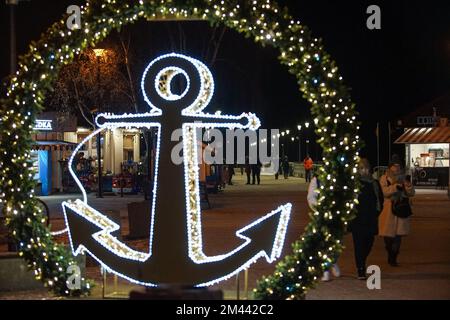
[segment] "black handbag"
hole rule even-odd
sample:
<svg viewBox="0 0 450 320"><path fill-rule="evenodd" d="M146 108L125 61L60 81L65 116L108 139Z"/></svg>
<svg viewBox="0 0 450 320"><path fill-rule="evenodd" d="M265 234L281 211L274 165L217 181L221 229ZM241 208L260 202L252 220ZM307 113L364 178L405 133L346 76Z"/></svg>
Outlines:
<svg viewBox="0 0 450 320"><path fill-rule="evenodd" d="M396 216L400 218L407 218L411 216L413 214L409 199L408 197L404 197L402 194L398 199L392 200L392 213ZM390 181L388 180L387 179L388 186L391 185Z"/></svg>
<svg viewBox="0 0 450 320"><path fill-rule="evenodd" d="M392 201L392 213L396 216L400 218L407 218L411 216L413 214L411 206L408 198L401 196L400 199Z"/></svg>

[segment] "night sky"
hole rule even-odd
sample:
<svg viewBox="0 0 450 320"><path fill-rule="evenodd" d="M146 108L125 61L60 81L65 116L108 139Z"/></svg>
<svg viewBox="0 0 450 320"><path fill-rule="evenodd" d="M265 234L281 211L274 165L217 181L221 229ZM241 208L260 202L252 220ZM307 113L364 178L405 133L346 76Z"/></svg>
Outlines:
<svg viewBox="0 0 450 320"><path fill-rule="evenodd" d="M374 162L376 157L375 134L376 123L381 121L382 129L386 128L387 121L393 121L438 96L450 92L450 1L360 1L339 0L289 1L285 0L278 3L288 6L292 15L311 28L315 36L323 38L326 49L337 62L346 84L352 88L352 97L357 106L362 124L362 138L367 142L363 153ZM225 112L238 114L244 111L252 111L259 114L265 128L295 129L298 123L310 119L307 103L302 99L297 87L295 77L289 74L286 69L277 62L277 52L271 48L263 48L231 30L227 30L219 51L217 61L211 68L216 82L216 92L209 111L221 110ZM132 38L133 71L139 80L144 66L157 55L172 51L174 43L168 40L169 33L176 41L180 28L176 25L181 23L181 29L186 36L186 54L200 58L212 28L205 22L169 22L159 23L142 21L126 29ZM69 4L80 4L84 1L68 0L32 0L20 4L17 13L17 45L19 54L26 53L30 40L36 40L52 23L60 18ZM9 69L8 9L2 0L0 8L0 78L7 76ZM382 13L382 29L370 31L366 27L366 8L371 4L380 5ZM290 151L291 160L297 160L298 148L292 144ZM389 161L385 147L381 157L382 163ZM382 134L382 144L387 145L387 136ZM114 34L104 43L114 42Z"/></svg>

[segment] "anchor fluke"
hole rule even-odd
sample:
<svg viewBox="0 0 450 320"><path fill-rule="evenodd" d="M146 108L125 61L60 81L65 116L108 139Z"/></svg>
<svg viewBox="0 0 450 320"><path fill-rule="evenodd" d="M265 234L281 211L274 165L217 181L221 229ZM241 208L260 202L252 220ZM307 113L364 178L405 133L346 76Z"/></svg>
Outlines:
<svg viewBox="0 0 450 320"><path fill-rule="evenodd" d="M275 211L265 216L240 230L236 233L238 236L251 241L251 245L255 246L264 252L267 262L271 263L280 256L282 247L283 245L292 206L289 202L285 205L281 206Z"/></svg>
<svg viewBox="0 0 450 320"><path fill-rule="evenodd" d="M63 209L65 214L66 224L69 230L69 234L70 244L75 255L80 254L93 239L92 238L95 233L102 231L102 228L96 224L89 221L86 218L75 211L70 203L66 202L67 203L63 203Z"/></svg>

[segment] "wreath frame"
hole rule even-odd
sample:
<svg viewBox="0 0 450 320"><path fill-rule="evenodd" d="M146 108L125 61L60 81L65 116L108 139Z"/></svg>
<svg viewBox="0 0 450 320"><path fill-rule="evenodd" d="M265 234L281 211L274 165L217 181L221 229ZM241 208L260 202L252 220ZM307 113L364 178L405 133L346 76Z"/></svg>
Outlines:
<svg viewBox="0 0 450 320"><path fill-rule="evenodd" d="M359 190L357 175L358 151L362 145L358 135L359 127L356 110L336 64L324 49L321 39L314 37L309 29L290 16L287 9L281 9L274 1L266 0L241 1L237 0L139 0L88 0L82 9L80 30L67 30L66 17L51 26L37 42L32 42L28 53L20 57L19 70L9 80L5 96L0 99L0 113L2 124L0 132L0 198L8 227L18 245L19 255L23 257L37 278L56 295L69 296L89 295L92 287L92 281L82 278L80 290L68 290L66 268L75 263L74 258L67 247L54 241L45 223L46 217L40 212L34 193L35 186L30 166L31 132L37 114L44 109L44 97L50 91L61 67L69 63L83 51L101 41L113 30L132 23L141 18L149 20L162 19L185 19L208 20L212 25L223 24L263 45L271 45L280 51L279 60L296 77L303 96L310 104L319 143L323 150L324 165L318 173L321 183L316 211L310 214L310 220L301 238L292 244L293 251L276 264L275 273L259 280L253 294L258 299L303 299L308 289L313 287L321 275L336 259L343 248L342 240L347 222L353 218Z"/></svg>

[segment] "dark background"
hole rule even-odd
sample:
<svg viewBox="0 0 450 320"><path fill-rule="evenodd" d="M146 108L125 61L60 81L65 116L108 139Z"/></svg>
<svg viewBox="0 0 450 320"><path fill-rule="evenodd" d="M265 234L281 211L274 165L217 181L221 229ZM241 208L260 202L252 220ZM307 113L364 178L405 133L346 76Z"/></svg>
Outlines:
<svg viewBox="0 0 450 320"><path fill-rule="evenodd" d="M347 1L341 0L289 1L285 0L278 3L288 6L292 15L311 28L315 36L322 37L327 50L338 63L346 84L352 88L352 97L357 106L362 124L361 134L366 144L362 153L370 158L373 164L376 160L376 142L375 129L378 121L381 125L381 164L388 163L387 142L387 122L396 120L435 98L450 91L450 1ZM225 112L238 114L244 111L254 111L259 115L265 128L295 129L297 124L310 119L307 103L302 99L294 78L277 61L277 52L271 48L263 48L231 30L226 30L216 64L211 68L216 81L216 93L208 111L221 110ZM19 55L25 53L31 40L37 40L42 32L61 17L69 4L83 4L81 0L32 0L20 3L17 12L17 47ZM168 40L169 33L177 37L177 22L158 23L142 21L128 28L132 36L133 70L139 80L144 65L158 55L172 50ZM200 52L210 28L206 22L181 22L182 29L186 35L186 53L196 57ZM1 0L0 9L0 78L7 76L9 71L9 17L5 2ZM368 30L366 26L366 8L372 4L380 5L382 14L382 30ZM298 145L290 145L289 153L291 160L298 160ZM402 152L402 147L395 147L394 152ZM317 154L312 146L311 153L313 157Z"/></svg>

